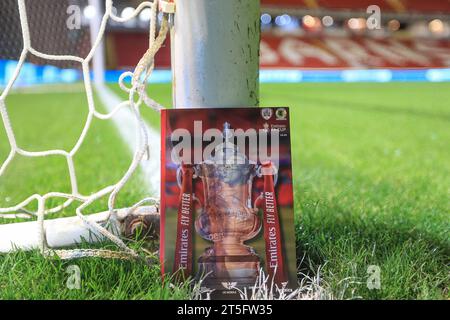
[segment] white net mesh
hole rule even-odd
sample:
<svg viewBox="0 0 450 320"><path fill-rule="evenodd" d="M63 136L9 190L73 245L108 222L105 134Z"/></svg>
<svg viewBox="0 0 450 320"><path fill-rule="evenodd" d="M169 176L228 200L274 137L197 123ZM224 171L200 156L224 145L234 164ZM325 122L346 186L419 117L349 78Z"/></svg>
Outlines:
<svg viewBox="0 0 450 320"><path fill-rule="evenodd" d="M154 57L162 45L168 32L168 15L164 13L158 36L156 27L158 8L158 2L143 2L134 10L133 14L124 18L114 15L113 0L105 0L105 9L97 37L92 46L85 57L66 54L56 54L45 51L45 46L39 47L39 42L33 41L33 32L30 28L28 10L32 10L28 1L24 0L16 1L20 23L23 47L18 58L18 63L16 68L0 97L0 111L10 148L9 154L0 167L0 178L17 156L30 157L47 157L54 156L63 157L67 164L70 180L71 192L67 193L54 191L44 194L35 194L31 195L21 202L6 208L0 208L0 218L11 218L37 216L40 234L41 250L44 254L57 254L62 258L70 258L95 255L117 257L117 254L100 251L85 250L65 251L51 251L47 249L45 240L44 219L47 214L59 212L73 203L79 203L75 213L94 233L110 239L132 257L136 255L121 239L98 224L87 219L84 214L84 210L90 205L101 198L108 197L108 206L110 217L114 215L117 196L138 168L139 164L149 151L149 147L146 126L140 114L140 106L145 105L159 111L162 107L146 95L146 83L154 68ZM12 89L26 60L31 57L53 61L57 64L66 62L70 65L77 65L81 68L88 102L88 116L82 132L74 146L69 150L53 150L29 151L19 145L9 117L6 102L6 98ZM134 72L126 72L120 78L120 87L129 94L129 100L121 103L108 113L102 113L96 108L90 74L90 64L103 37L108 20L112 20L118 23L124 23L136 17L145 8L151 8L152 16L149 23L150 37L149 48ZM89 195L80 194L77 179L77 173L74 163L74 157L82 146L94 118L105 120L111 119L121 108L130 108L135 118L137 148L130 166L118 182ZM49 199L63 199L64 203L53 207L48 207ZM147 198L136 204L141 205L148 202L157 203L157 199ZM37 210L31 213L28 208L32 202L37 202ZM131 77L131 87L126 88L124 81L126 77Z"/></svg>
<svg viewBox="0 0 450 320"><path fill-rule="evenodd" d="M89 0L26 0L25 2L27 13L27 22L31 46L38 51L58 55L74 55L82 57L86 57L91 49L89 21L83 16L81 8L85 8L89 6ZM2 32L0 35L0 59L9 60L18 60L24 47L22 30L18 4L18 0L2 0L0 6L0 29ZM63 68L81 68L80 63L67 60L44 60L34 55L28 55L27 59L30 63L37 64L49 64ZM72 27L69 13L72 13L70 7L79 8L79 14L77 18L80 23Z"/></svg>

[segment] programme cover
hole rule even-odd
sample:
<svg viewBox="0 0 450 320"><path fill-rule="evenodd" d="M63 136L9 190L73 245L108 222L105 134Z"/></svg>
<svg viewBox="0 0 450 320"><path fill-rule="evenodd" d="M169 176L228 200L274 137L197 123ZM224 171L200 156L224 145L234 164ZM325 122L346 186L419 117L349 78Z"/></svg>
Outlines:
<svg viewBox="0 0 450 320"><path fill-rule="evenodd" d="M289 109L284 107L270 108L178 109L162 110L162 119L161 244L160 250L163 274L176 274L177 280L190 278L202 281L202 287L213 291L211 298L240 298L239 292L254 285L262 271L280 287L287 286L288 290L296 285L296 256L294 226L293 195L289 116Z"/></svg>

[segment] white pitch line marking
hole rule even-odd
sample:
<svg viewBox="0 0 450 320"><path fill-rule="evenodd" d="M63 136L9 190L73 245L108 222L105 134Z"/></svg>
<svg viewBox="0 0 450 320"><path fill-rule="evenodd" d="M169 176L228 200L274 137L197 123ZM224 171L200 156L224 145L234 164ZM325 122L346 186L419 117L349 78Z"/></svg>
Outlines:
<svg viewBox="0 0 450 320"><path fill-rule="evenodd" d="M48 94L71 93L84 93L85 91L83 84L79 84L61 85L36 85L23 87L13 88L9 94L9 95L24 94L28 95L35 94ZM0 92L2 88L4 88L0 87Z"/></svg>
<svg viewBox="0 0 450 320"><path fill-rule="evenodd" d="M152 194L152 196L159 197L160 195L160 156L161 152L160 135L155 129L146 124L150 146L150 160L145 159L141 162L140 166L144 175L144 180ZM134 154L136 145L136 138L135 117L131 111L127 108L121 108L112 118L122 138L130 150L130 152ZM118 105L123 102L120 98L105 85L95 85L96 93L109 113Z"/></svg>

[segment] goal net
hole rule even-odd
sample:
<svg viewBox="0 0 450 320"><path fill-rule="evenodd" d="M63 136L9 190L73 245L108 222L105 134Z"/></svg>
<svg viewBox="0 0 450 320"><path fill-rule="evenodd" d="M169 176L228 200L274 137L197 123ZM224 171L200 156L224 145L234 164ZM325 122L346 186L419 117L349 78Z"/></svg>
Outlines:
<svg viewBox="0 0 450 320"><path fill-rule="evenodd" d="M126 14L118 15L112 0L1 0L0 9L0 72L3 68L4 79L0 79L0 110L2 123L0 130L0 219L35 218L31 224L5 224L0 226L0 252L7 252L16 249L31 249L38 248L45 254L69 258L96 255L108 257L120 256L117 252L84 250L51 250L49 242L53 241L55 246L75 243L84 236L92 234L98 239L109 239L119 246L126 255L136 255L118 236L134 230L136 220L148 226L148 217L157 214L158 200L145 194L125 209L117 209L117 198L138 170L140 162L150 154L147 126L141 116L140 106L146 106L159 111L162 107L147 95L146 86L154 68L154 57L163 44L169 29L170 12L173 8L169 2L141 2ZM128 98L105 111L98 103L94 88L102 88L102 52L108 23L126 24L145 10L150 16L148 20L149 48L133 71L123 73L120 77L120 86ZM88 160L79 167L76 158L83 149L96 122L110 121L119 115L122 110L128 110L133 122L130 126L135 130L134 142L135 146L132 158L122 170L110 174L117 178L111 183L93 188L85 193L79 186L88 179L95 180L96 172L82 173L93 167L91 162L101 163L103 155L92 150ZM63 92L82 91L86 102L75 107L74 118L83 113L84 119L76 138L69 142L52 144L48 139L47 130L53 130L52 134L57 137L73 131L67 110L72 99L71 94L45 100L42 92L59 92L62 83L67 83ZM10 171L17 170L16 163L25 159L49 160L44 166L42 161L39 167L28 167L29 171L16 175L9 175ZM76 217L51 223L44 218L49 215L65 212L73 207ZM90 216L94 203L107 198L107 210L101 214ZM19 184L27 185L27 178L34 181L18 196L9 196L14 188L18 188ZM57 184L51 187L45 186L55 176L61 176ZM22 98L18 93L38 93ZM57 169L56 163L64 163L64 169ZM27 139L32 139L42 143L26 143ZM37 110L40 103L45 105L45 109ZM56 126L47 126L49 122L61 124ZM36 139L35 134L42 134L43 139ZM46 84L36 90L35 84ZM45 123L32 120L46 119ZM130 216L138 219L130 222ZM110 148L117 145L109 143Z"/></svg>

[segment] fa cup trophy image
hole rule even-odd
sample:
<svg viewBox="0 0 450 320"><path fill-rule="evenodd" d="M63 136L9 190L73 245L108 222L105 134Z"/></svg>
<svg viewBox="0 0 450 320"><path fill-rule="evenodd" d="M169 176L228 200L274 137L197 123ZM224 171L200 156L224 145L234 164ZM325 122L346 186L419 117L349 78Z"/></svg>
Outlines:
<svg viewBox="0 0 450 320"><path fill-rule="evenodd" d="M295 283L296 266L291 156L290 149L289 110L285 107L262 108L218 108L194 111L185 109L170 109L162 111L162 157L161 178L162 194L160 207L161 215L161 237L160 248L162 274L172 274L175 281L199 286L202 296L213 299L232 299L240 297L244 291L251 294L255 288L261 288L266 285L281 292L291 292Z"/></svg>
<svg viewBox="0 0 450 320"><path fill-rule="evenodd" d="M204 284L209 287L215 287L223 283L236 282L243 286L253 286L260 269L260 259L252 247L245 245L244 242L253 238L260 232L262 224L257 214L259 210L252 205L252 186L253 180L258 174L258 165L249 161L245 155L239 152L238 147L230 141L233 137L229 124L225 122L223 134L225 141L216 147L214 156L195 167L197 174L202 181L205 202L201 213L195 223L195 229L202 238L212 242L212 246L206 249L202 256L198 259L199 267L198 277L205 276Z"/></svg>
<svg viewBox="0 0 450 320"><path fill-rule="evenodd" d="M282 243L275 190L278 174L275 166L270 160L260 164L250 160L234 143L234 133L229 124L225 122L222 137L223 142L214 147L214 153L201 163L193 165L182 164L177 171L177 180L181 191L178 212L177 236L175 252L174 270L180 270L185 277L193 274L193 255L194 247L191 227L194 223L194 202L201 202L201 211L195 222L195 232L211 244L197 260L198 264L197 278L206 287L219 290L234 286L238 288L249 287L254 285L260 272L261 259L252 247L244 243L257 236L264 226L265 254L264 265L270 276L279 284L286 282L283 263ZM252 199L254 179L264 178L264 191L254 200ZM194 179L201 179L203 194L203 204L194 194ZM263 211L262 219L258 214L261 208Z"/></svg>

